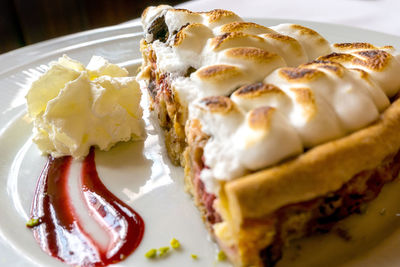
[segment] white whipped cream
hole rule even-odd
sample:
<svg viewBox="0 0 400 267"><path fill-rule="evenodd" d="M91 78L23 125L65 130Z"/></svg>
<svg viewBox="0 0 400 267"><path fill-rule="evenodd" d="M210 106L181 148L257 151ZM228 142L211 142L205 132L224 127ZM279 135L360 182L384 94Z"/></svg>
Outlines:
<svg viewBox="0 0 400 267"><path fill-rule="evenodd" d="M32 84L26 97L29 116L33 119L34 129L34 136L33 140L44 154L50 154L55 157L71 155L75 158L81 158L87 155L91 146L97 146L102 150L107 150L120 141L127 141L132 138L139 139L143 136L142 110L139 104L141 93L138 85L133 77L128 77L127 70L109 62L99 56L94 56L86 68L80 63L71 59L64 55L56 62L51 62L48 71Z"/></svg>

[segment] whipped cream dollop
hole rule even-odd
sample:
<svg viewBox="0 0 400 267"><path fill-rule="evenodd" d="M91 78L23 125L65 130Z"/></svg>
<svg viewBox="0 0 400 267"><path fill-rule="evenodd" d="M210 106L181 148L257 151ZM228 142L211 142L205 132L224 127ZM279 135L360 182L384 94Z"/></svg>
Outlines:
<svg viewBox="0 0 400 267"><path fill-rule="evenodd" d="M33 140L44 154L50 154L54 157L70 155L76 158L81 158L87 155L91 146L96 146L103 150L108 150L119 141L128 141L132 139L141 139L144 132L140 103L141 93L138 85L133 76L128 78L128 71L98 56L93 56L86 68L79 62L71 59L65 55L54 62L50 63L48 71L32 83L31 87L26 97L29 115L33 121L33 127L34 136Z"/></svg>

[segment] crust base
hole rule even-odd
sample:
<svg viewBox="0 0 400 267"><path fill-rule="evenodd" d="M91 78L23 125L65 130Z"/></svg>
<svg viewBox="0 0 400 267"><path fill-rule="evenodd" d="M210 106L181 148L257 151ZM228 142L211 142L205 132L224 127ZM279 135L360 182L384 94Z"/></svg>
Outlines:
<svg viewBox="0 0 400 267"><path fill-rule="evenodd" d="M212 235L224 250L235 266L272 266L280 259L283 246L288 245L292 240L315 233L323 233L328 231L340 220L352 214L361 212L361 205L375 198L379 193L384 184L396 179L400 170L400 152L392 153L388 151L381 161L372 165L367 165L360 171L348 177L346 182L337 189L306 200L284 205L269 213L258 217L244 217L240 222L238 217L231 215L229 197L225 194L230 182L222 186L224 188L211 206L197 185L199 169L202 165L202 150L208 137L201 133L198 122L191 122L188 131L188 147L185 154L187 162L185 169L185 179L186 184L194 196L196 204L202 213L205 222ZM259 202L249 211L253 210L264 203ZM216 221L212 219L220 215L220 220ZM337 177L330 175L330 179L335 180ZM306 153L316 153L310 150ZM346 161L346 156L340 160ZM265 195L263 201L269 196ZM378 122L373 127L382 123ZM359 142L364 143L364 138ZM368 131L371 135L374 131ZM352 149L353 145L347 148Z"/></svg>

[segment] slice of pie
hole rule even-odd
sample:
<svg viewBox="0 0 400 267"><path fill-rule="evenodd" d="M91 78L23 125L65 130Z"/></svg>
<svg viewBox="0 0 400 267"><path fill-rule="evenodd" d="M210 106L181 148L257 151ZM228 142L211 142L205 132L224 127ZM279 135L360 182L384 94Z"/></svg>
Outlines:
<svg viewBox="0 0 400 267"><path fill-rule="evenodd" d="M147 8L142 16L145 38L141 44L144 62L138 78L142 86L147 89L165 135L166 147L172 161L185 167L185 183L202 213L206 225L213 237L235 266L272 266L280 259L282 248L292 240L317 232L329 231L337 221L351 214L359 212L361 204L376 198L384 184L396 178L400 169L400 102L396 100L400 85L400 57L392 46L378 47L365 43L330 44L318 33L301 25L283 24L268 28L254 23L244 22L233 12L222 10L198 13L166 6Z"/></svg>

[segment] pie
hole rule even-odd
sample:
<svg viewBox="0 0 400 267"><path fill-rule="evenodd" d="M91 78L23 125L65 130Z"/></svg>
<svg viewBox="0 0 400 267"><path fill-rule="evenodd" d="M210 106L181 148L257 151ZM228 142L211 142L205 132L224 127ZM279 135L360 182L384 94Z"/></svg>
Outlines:
<svg viewBox="0 0 400 267"><path fill-rule="evenodd" d="M384 184L397 178L400 168L400 103L397 97L400 86L400 56L392 46L379 47L366 43L351 43L331 44L317 32L301 25L285 24L269 27L243 21L236 13L224 10L215 10L208 12L194 12L163 5L147 8L141 17L146 37L140 42L144 61L137 79L148 90L151 100L151 107L158 115L160 125L164 129L166 146L172 162L185 168L185 185L194 198L211 235L235 266L273 266L281 257L283 248L292 240L318 232L328 232L337 221L360 211L360 205L376 198Z"/></svg>

